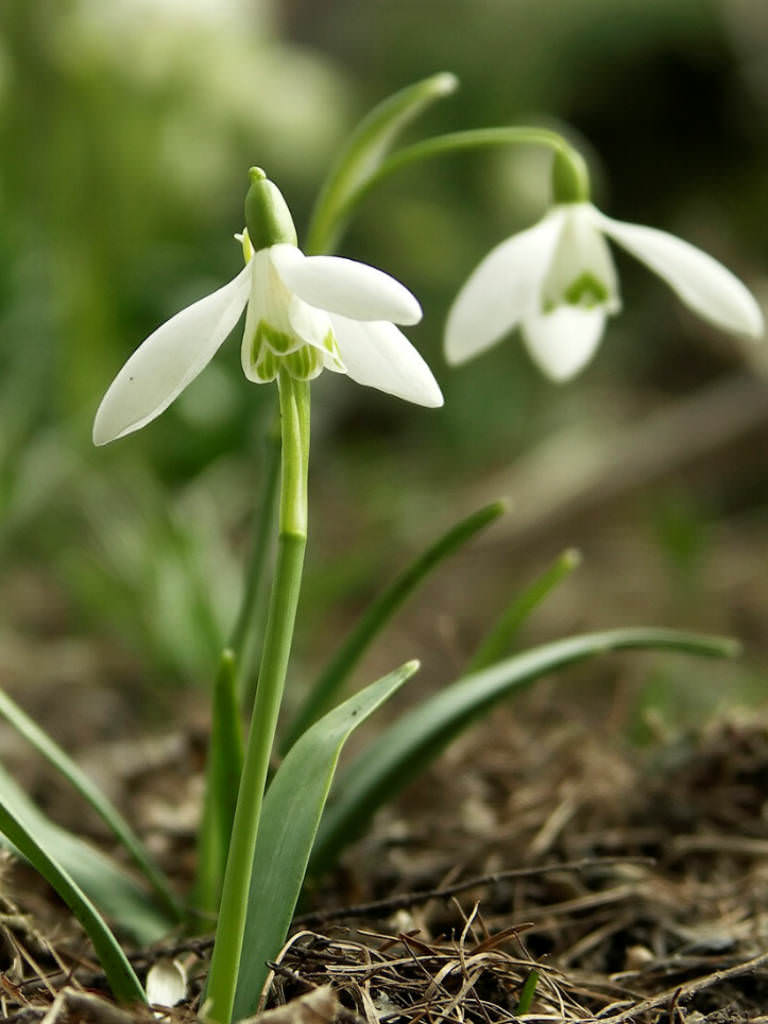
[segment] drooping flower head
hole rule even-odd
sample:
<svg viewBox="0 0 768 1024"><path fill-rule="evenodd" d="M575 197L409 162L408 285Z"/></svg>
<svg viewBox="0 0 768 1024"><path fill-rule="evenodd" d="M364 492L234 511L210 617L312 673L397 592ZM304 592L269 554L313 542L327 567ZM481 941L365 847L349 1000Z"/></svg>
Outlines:
<svg viewBox="0 0 768 1024"><path fill-rule="evenodd" d="M296 379L311 380L325 368L411 402L430 407L442 406L442 394L427 364L395 324L416 324L422 313L416 298L394 278L365 264L334 256L305 257L297 247L295 228L283 195L258 167L250 169L251 184L246 199L246 228L240 238L246 263L238 275L226 285L183 310L152 333L129 358L103 398L94 420L93 439L98 446L138 430L162 413L208 364L247 308L240 360L247 379L261 384L275 379L281 367Z"/></svg>
<svg viewBox="0 0 768 1024"><path fill-rule="evenodd" d="M657 229L618 221L605 216L591 203L582 183L563 198L554 190L559 202L534 226L502 242L481 261L458 294L449 313L445 334L445 356L450 363L462 363L490 347L517 326L535 364L554 381L565 381L580 371L592 357L602 336L607 318L621 310L616 269L606 239L611 238L667 282L683 303L706 320L727 331L755 338L763 333L763 318L755 299L741 281L715 259L681 239ZM556 182L561 165L555 164Z"/></svg>

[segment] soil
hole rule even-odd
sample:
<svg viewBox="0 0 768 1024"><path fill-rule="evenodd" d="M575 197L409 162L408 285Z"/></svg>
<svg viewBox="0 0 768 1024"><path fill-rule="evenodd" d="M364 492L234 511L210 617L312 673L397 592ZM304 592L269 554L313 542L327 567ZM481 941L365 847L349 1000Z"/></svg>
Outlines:
<svg viewBox="0 0 768 1024"><path fill-rule="evenodd" d="M378 818L371 833L348 851L336 873L311 887L286 947L277 958L266 999L264 1024L354 1024L415 1024L422 1021L479 1022L683 1022L768 1021L768 720L754 716L713 722L708 728L640 753L542 693L521 706L504 707L454 745L426 775ZM148 1010L130 1011L112 1005L87 943L63 907L27 868L5 857L2 868L0 1009L8 1022L104 1021L122 1024L153 1019ZM143 745L141 758L128 758L124 738L84 753L84 760L113 766L112 788L158 854L182 882L191 870L196 805L200 789L202 731L191 726ZM173 956L185 961L190 980L188 1001L165 1014L168 1020L193 1020L210 943L204 940L133 952L137 969Z"/></svg>

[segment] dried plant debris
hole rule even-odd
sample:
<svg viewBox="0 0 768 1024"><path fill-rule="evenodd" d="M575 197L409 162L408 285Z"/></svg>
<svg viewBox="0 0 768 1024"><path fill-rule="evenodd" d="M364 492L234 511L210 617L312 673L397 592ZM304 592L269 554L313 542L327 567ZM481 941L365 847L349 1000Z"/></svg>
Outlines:
<svg viewBox="0 0 768 1024"><path fill-rule="evenodd" d="M551 713L546 724L499 715L487 723L483 737L459 745L391 810L380 816L372 835L352 849L335 875L312 888L285 947L274 961L258 1019L261 1024L536 1024L598 1021L604 1024L717 1024L768 1020L768 727L765 722L726 722L655 753L651 763L612 749L606 738ZM168 1010L115 1008L80 931L26 869L5 859L0 868L0 1017L10 1021L67 1024L71 1021L135 1022L196 1020L211 939L181 941L131 956L142 977L162 963L189 977L182 1003ZM544 740L529 743L532 730Z"/></svg>

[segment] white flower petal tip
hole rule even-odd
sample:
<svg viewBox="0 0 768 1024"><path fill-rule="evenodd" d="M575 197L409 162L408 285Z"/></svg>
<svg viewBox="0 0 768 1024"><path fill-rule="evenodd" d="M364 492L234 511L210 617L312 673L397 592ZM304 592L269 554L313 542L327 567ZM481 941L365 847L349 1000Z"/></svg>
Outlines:
<svg viewBox="0 0 768 1024"><path fill-rule="evenodd" d="M570 306L561 306L549 313L527 319L523 322L522 329L523 338L532 358L541 371L554 382L563 383L573 378L588 364L597 349L603 333L606 316L604 309L586 309Z"/></svg>
<svg viewBox="0 0 768 1024"><path fill-rule="evenodd" d="M415 348L395 325L388 322L368 322L354 321L337 314L331 314L331 320L340 355L349 377L362 385L370 386L404 400L429 408L438 408L444 404L443 395L429 367Z"/></svg>
<svg viewBox="0 0 768 1024"><path fill-rule="evenodd" d="M93 443L103 445L141 428L162 413L205 367L232 330L246 305L251 285L251 269L247 265L230 283L178 313L149 336L130 357L109 388L97 411L93 428Z"/></svg>
<svg viewBox="0 0 768 1024"><path fill-rule="evenodd" d="M422 316L421 307L413 295L393 277L368 265L341 257L325 256L306 257L295 247L288 245L276 245L269 251L274 265L286 286L307 303L354 320L371 321L383 320L406 325L418 323Z"/></svg>
<svg viewBox="0 0 768 1024"><path fill-rule="evenodd" d="M665 281L683 303L704 319L725 331L759 339L764 333L763 313L753 295L740 279L713 257L680 238L658 229L611 219L597 212L597 221L605 233Z"/></svg>
<svg viewBox="0 0 768 1024"><path fill-rule="evenodd" d="M186 999L188 988L186 970L179 960L160 960L148 970L146 982L146 990L147 1000L150 1005L169 1008L174 1006Z"/></svg>

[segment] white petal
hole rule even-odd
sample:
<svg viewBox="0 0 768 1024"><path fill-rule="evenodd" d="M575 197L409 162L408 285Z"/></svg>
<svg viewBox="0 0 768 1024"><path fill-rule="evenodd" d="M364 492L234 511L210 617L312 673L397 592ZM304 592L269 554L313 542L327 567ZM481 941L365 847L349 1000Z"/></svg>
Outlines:
<svg viewBox="0 0 768 1024"><path fill-rule="evenodd" d="M349 376L358 383L372 387L414 403L429 407L443 406L443 397L431 371L420 355L398 328L388 322L358 322L332 313L331 320L340 354Z"/></svg>
<svg viewBox="0 0 768 1024"><path fill-rule="evenodd" d="M187 992L187 978L185 969L179 961L161 960L152 966L148 972L146 980L146 989L147 1001L152 1005L157 1005L165 1007L173 1007L186 998Z"/></svg>
<svg viewBox="0 0 768 1024"><path fill-rule="evenodd" d="M332 329L330 315L323 310L310 305L296 295L292 295L288 311L289 319L293 330L302 341L325 351L327 339Z"/></svg>
<svg viewBox="0 0 768 1024"><path fill-rule="evenodd" d="M528 317L523 321L522 330L523 338L534 361L546 376L557 382L563 382L577 374L590 360L599 344L605 324L606 312L603 307L588 309L575 306L563 305L549 313Z"/></svg>
<svg viewBox="0 0 768 1024"><path fill-rule="evenodd" d="M513 236L494 248L475 269L459 293L449 312L445 334L445 353L448 363L461 363L491 346L509 332L524 316L540 307L542 285L552 259L563 223L563 212L558 208L531 228Z"/></svg>
<svg viewBox="0 0 768 1024"><path fill-rule="evenodd" d="M201 372L227 337L239 318L247 300L250 287L251 270L249 264L230 282L215 292L181 311L151 334L130 357L111 385L97 410L93 430L93 440L96 445L102 445L141 428L165 410L185 387Z"/></svg>
<svg viewBox="0 0 768 1024"><path fill-rule="evenodd" d="M285 284L308 304L355 320L370 321L386 320L402 324L415 324L421 319L422 312L417 300L406 288L391 276L365 264L340 257L324 256L305 257L295 246L281 244L270 248L271 258Z"/></svg>
<svg viewBox="0 0 768 1024"><path fill-rule="evenodd" d="M599 222L605 233L666 281L683 302L703 318L726 330L754 337L761 336L764 328L762 312L752 294L739 279L715 259L689 243L669 233L649 227L618 221L598 213Z"/></svg>

